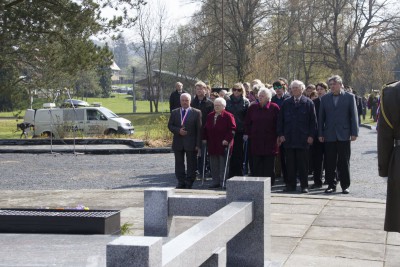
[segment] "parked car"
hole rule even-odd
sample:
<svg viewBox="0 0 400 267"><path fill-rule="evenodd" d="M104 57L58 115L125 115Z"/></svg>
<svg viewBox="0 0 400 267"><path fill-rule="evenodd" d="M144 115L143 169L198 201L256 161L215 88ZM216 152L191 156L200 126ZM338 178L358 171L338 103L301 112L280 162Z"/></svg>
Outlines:
<svg viewBox="0 0 400 267"><path fill-rule="evenodd" d="M75 131L81 133L84 135L96 135L127 134L134 134L134 128L129 120L118 116L110 110L104 107L92 106L78 106L74 108L70 108L66 107L56 108L53 103L45 103L42 109L27 109L24 119L24 122L33 125L33 136L48 136L52 135L56 138L63 138L67 133Z"/></svg>

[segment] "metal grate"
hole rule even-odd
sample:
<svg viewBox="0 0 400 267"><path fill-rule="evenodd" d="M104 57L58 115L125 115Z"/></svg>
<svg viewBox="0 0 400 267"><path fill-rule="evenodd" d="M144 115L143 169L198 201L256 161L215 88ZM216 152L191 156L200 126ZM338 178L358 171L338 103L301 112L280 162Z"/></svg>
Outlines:
<svg viewBox="0 0 400 267"><path fill-rule="evenodd" d="M27 210L7 209L0 209L0 217L3 216L51 216L74 217L88 217L107 218L120 212L118 211L104 211L98 210L99 211L72 210Z"/></svg>

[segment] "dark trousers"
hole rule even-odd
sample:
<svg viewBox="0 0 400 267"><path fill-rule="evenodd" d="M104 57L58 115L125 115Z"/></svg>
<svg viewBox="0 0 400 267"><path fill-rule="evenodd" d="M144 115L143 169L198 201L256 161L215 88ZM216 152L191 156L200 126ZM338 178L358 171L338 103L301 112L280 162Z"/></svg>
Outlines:
<svg viewBox="0 0 400 267"><path fill-rule="evenodd" d="M175 161L175 174L178 181L178 185L181 186L191 187L196 177L196 168L197 162L196 158L197 156L197 152L195 151L187 151L181 150L183 151L174 151ZM186 165L187 167L185 172L185 154L186 156Z"/></svg>
<svg viewBox="0 0 400 267"><path fill-rule="evenodd" d="M313 144L313 156L312 158L314 166L313 178L315 186L316 185L322 185L322 179L324 160L324 143L319 142L317 138L316 138Z"/></svg>
<svg viewBox="0 0 400 267"><path fill-rule="evenodd" d="M308 174L312 174L314 171L314 163L313 159L314 149L314 144L312 144L311 146L310 144L308 151L309 149L308 156L308 160L307 164L308 163L307 167L308 171Z"/></svg>
<svg viewBox="0 0 400 267"><path fill-rule="evenodd" d="M296 175L298 174L299 176L301 188L308 188L308 169L307 171L308 162L307 164L309 149L289 148L285 148L286 162L287 171L288 179L287 187L292 188L290 189L295 189L297 184Z"/></svg>
<svg viewBox="0 0 400 267"><path fill-rule="evenodd" d="M252 176L257 177L270 177L271 179L271 185L274 185L275 181L275 169L274 171L275 163L275 156L253 156L253 165Z"/></svg>
<svg viewBox="0 0 400 267"><path fill-rule="evenodd" d="M329 187L335 188L337 184L336 174L335 171L337 170L338 179L340 180L341 188L346 190L350 185L350 158L351 152L350 145L350 141L337 141L335 142L325 142L325 150L326 168L325 177L327 180Z"/></svg>
<svg viewBox="0 0 400 267"><path fill-rule="evenodd" d="M233 150L231 156L229 172L229 177L239 176L243 176L243 162L244 158L243 143L243 133L236 133L234 137L234 141Z"/></svg>

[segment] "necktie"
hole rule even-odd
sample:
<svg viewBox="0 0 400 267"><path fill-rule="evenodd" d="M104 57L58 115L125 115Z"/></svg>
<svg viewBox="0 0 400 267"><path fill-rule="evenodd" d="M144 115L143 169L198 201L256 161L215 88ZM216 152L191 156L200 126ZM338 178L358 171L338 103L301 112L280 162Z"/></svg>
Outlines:
<svg viewBox="0 0 400 267"><path fill-rule="evenodd" d="M182 111L182 118L185 116L186 112L186 110L184 108Z"/></svg>

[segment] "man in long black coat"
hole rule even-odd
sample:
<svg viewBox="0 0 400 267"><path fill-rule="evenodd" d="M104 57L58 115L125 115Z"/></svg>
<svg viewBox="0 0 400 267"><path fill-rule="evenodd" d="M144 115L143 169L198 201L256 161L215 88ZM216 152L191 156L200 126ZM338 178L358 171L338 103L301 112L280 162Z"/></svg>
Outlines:
<svg viewBox="0 0 400 267"><path fill-rule="evenodd" d="M314 104L311 100L303 95L302 94L306 86L300 81L295 80L291 84L292 97L284 101L279 114L277 132L279 138L278 142L284 146L285 150L286 161L288 178L288 182L286 186L286 191L296 191L296 176L297 172L299 175L302 193L308 193L308 159L309 147L313 142L317 125Z"/></svg>
<svg viewBox="0 0 400 267"><path fill-rule="evenodd" d="M386 212L384 228L385 231L396 232L400 232L400 115L400 82L396 82L387 85L381 92L380 113L378 123L378 160L379 176L388 177L387 190Z"/></svg>

